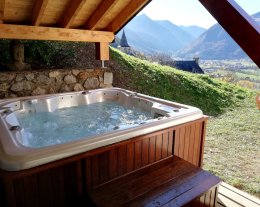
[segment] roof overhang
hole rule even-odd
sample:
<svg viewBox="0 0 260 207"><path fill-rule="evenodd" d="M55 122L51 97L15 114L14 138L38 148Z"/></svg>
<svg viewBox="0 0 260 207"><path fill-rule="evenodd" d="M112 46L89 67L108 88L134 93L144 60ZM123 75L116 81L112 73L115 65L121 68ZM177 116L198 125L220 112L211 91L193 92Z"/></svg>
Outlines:
<svg viewBox="0 0 260 207"><path fill-rule="evenodd" d="M55 40L68 41L77 41L96 42L100 53L98 57L108 57L108 44L114 40L114 35L144 7L152 0L0 0L0 38L11 39ZM241 47L260 68L260 28L248 14L233 0L199 0L204 6L217 20L222 26Z"/></svg>
<svg viewBox="0 0 260 207"><path fill-rule="evenodd" d="M18 39L72 41L96 42L97 50L98 52L97 57L103 60L107 60L109 57L108 53L109 43L113 41L115 33L119 30L145 6L151 0L67 0L0 0L0 38L7 39Z"/></svg>

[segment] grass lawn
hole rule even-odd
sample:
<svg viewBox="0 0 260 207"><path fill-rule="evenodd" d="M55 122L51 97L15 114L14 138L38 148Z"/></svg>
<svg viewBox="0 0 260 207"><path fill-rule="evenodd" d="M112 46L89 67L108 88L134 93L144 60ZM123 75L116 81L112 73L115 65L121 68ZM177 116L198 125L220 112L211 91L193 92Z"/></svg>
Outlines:
<svg viewBox="0 0 260 207"><path fill-rule="evenodd" d="M121 69L116 68L113 70L114 74L114 86L123 88L177 102L198 107L203 110L204 114L211 115L208 126L205 150L204 168L212 172L220 177L226 182L238 188L260 197L260 111L257 110L255 100L256 93L252 90L244 88L208 77L207 75L196 75L180 71L173 68L150 63L124 54L115 50L111 51L113 59L122 65Z"/></svg>
<svg viewBox="0 0 260 207"><path fill-rule="evenodd" d="M209 170L221 178L226 182L238 188L260 197L260 111L257 110L254 98L250 99L247 99L241 107L237 107L219 116L210 118L209 120L205 147L204 164L204 169Z"/></svg>

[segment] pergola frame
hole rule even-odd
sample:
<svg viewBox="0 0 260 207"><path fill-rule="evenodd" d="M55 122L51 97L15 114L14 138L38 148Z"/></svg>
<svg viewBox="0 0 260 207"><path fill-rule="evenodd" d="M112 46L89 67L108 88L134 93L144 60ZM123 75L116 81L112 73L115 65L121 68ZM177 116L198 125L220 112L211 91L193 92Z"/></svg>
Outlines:
<svg viewBox="0 0 260 207"><path fill-rule="evenodd" d="M0 0L0 38L11 39L53 40L70 41L75 41L96 42L97 58L101 60L109 60L109 43L114 40L114 35L138 13L143 8L152 0L124 0L126 1L118 0L63 0L36 0L34 1L24 0L24 5L17 7L15 0L9 0L14 2L6 4L7 0ZM198 0L216 19L221 25L241 47L256 64L260 67L260 28L248 14L233 0ZM29 17L25 15L28 11L31 15Z"/></svg>

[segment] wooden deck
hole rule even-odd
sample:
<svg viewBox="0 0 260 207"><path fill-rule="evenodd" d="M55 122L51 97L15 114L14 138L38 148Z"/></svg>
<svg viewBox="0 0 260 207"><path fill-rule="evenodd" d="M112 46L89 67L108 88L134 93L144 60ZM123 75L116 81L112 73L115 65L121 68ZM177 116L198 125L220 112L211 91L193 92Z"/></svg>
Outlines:
<svg viewBox="0 0 260 207"><path fill-rule="evenodd" d="M223 182L219 187L218 203L217 207L260 207L260 200L246 193Z"/></svg>

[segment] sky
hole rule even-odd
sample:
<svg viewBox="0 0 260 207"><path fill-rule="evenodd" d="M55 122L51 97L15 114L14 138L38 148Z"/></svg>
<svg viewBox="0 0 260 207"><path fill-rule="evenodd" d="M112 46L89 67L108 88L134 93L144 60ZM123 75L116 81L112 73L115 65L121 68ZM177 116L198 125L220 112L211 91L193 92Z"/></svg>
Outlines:
<svg viewBox="0 0 260 207"><path fill-rule="evenodd" d="M217 22L202 5L198 0L152 0L152 2L145 7L141 14L145 13L146 15L155 20L169 20L173 23L179 25L183 25L187 26L192 25L197 25L206 28L210 27ZM260 12L260 0L234 0L250 15L255 13Z"/></svg>

